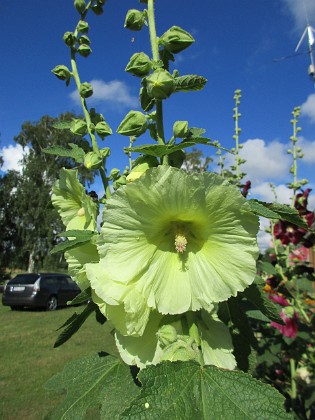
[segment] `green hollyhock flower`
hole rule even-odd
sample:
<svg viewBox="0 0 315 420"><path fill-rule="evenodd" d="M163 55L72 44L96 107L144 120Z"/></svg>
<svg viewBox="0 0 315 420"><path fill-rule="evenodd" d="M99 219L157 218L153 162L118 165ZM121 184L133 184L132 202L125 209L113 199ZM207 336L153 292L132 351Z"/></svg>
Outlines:
<svg viewBox="0 0 315 420"><path fill-rule="evenodd" d="M194 360L203 365L213 365L218 367L233 370L236 366L236 362L233 353L233 348L232 341L229 330L225 324L219 320L215 312L209 313L205 311L178 316L164 316L153 310L146 328L141 337L136 337L124 336L118 332L115 333L116 344L123 360L130 365L136 365L141 368L151 364L156 364L162 361L168 360L173 361L181 361ZM196 334L191 334L190 321L190 315L192 315L195 321L194 325Z"/></svg>
<svg viewBox="0 0 315 420"><path fill-rule="evenodd" d="M90 196L86 194L85 189L78 179L78 170L73 170L61 169L60 176L53 186L52 191L52 202L54 206L58 211L67 230L88 230L97 231L97 226L98 204L94 202ZM83 291L90 286L85 270L85 264L89 262L99 262L99 257L96 245L93 241L89 242L70 250L65 253L65 257L68 264L68 269L69 273L74 279Z"/></svg>
<svg viewBox="0 0 315 420"><path fill-rule="evenodd" d="M181 170L172 167L160 166L146 170L145 174L137 180L122 187L108 200L104 213L104 220L98 245L100 260L99 264L88 264L86 268L91 285L99 299L105 304L108 318L109 306L115 306L115 312L127 313L125 328L127 334L142 335L150 312L153 308L162 314L177 314L202 309L211 310L214 302L224 301L242 291L253 282L256 272L256 259L259 253L256 238L259 225L257 217L251 213L248 204L237 188L229 183L217 174L209 173L190 175Z"/></svg>
<svg viewBox="0 0 315 420"><path fill-rule="evenodd" d="M62 168L58 179L53 186L52 191L52 203L57 210L67 230L84 229L95 231L97 226L96 220L98 212L98 204L94 202L90 196L86 194L85 189L78 179L78 170L69 170Z"/></svg>

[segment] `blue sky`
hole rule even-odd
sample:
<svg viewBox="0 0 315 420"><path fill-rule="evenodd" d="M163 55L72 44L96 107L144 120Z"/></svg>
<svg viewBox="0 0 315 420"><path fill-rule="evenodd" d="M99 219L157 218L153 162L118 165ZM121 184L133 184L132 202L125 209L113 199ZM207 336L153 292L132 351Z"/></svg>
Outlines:
<svg viewBox="0 0 315 420"><path fill-rule="evenodd" d="M208 78L208 83L202 92L178 93L165 102L166 133L169 137L175 120L188 120L190 126L205 127L207 136L229 148L233 146L233 96L235 89L242 89L240 125L242 129L241 141L245 144L243 152L248 161L244 168L253 183L252 195L272 201L268 181L277 185L280 202L288 200L289 193L286 187L290 159L286 152L292 131L290 121L293 108L302 104L301 135L305 157L300 167L300 176L309 178L311 187L315 187L313 171L315 160L315 101L314 86L306 74L310 59L307 54L277 62L273 59L293 53L307 23L305 13L306 8L310 25L315 26L315 4L314 0L232 0L156 0L157 31L159 35L175 24L192 33L196 41L190 48L178 55L174 66L182 74L198 74ZM69 65L69 53L62 41L63 32L74 30L78 19L72 0L44 1L40 0L18 1L0 3L0 13L2 17L2 56L0 86L0 150L5 160L4 170L15 167L20 151L14 147L13 137L18 134L23 121L37 121L44 115L56 116L65 111L81 112L74 98L74 83L67 87L50 72L58 64ZM123 28L126 11L131 8L142 9L145 5L136 0L107 1L103 16L90 15L87 19L91 28L89 33L93 52L91 56L78 62L81 81L93 81L95 94L89 102L89 106L95 106L98 112L102 112L114 131L130 109L139 109L138 100L139 80L123 71L132 53L143 51L150 54L148 32L146 28L140 32L131 32ZM114 167L124 168L128 161L121 151L129 139L115 134L102 144L113 148L108 170ZM206 155L215 156L215 149L202 149ZM307 50L306 39L299 50ZM148 142L149 138L142 137L137 142ZM313 196L310 201L314 207Z"/></svg>

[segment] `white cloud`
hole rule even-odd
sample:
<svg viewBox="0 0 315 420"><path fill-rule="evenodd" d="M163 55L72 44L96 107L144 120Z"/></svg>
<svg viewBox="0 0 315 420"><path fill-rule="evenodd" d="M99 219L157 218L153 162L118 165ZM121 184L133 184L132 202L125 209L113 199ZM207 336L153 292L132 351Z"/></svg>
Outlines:
<svg viewBox="0 0 315 420"><path fill-rule="evenodd" d="M310 94L306 100L301 106L301 115L304 116L308 117L310 119L312 123L315 123L315 94L313 93L314 94Z"/></svg>
<svg viewBox="0 0 315 420"><path fill-rule="evenodd" d="M275 186L275 191L277 198L275 201L275 196L273 190L268 182L263 182L257 186L253 186L250 191L251 195L251 198L254 197L267 202L274 202L276 201L282 204L291 204L292 191L286 185L282 184Z"/></svg>
<svg viewBox="0 0 315 420"><path fill-rule="evenodd" d="M314 211L315 209L315 195L312 191L308 199L308 209Z"/></svg>
<svg viewBox="0 0 315 420"><path fill-rule="evenodd" d="M1 149L1 153L4 162L2 168L1 166L1 170L5 172L9 170L15 170L19 172L22 172L23 167L21 163L23 156L28 154L29 150L27 146L23 149L24 148L20 145L18 144L14 146L12 145L6 146Z"/></svg>
<svg viewBox="0 0 315 420"><path fill-rule="evenodd" d="M90 104L104 102L112 104L129 107L134 107L138 105L138 98L131 95L129 87L122 81L118 80L114 80L107 82L102 80L94 79L89 82L93 88L93 96L89 98ZM75 91L70 94L70 96L75 102L79 102L79 96L77 91Z"/></svg>
<svg viewBox="0 0 315 420"><path fill-rule="evenodd" d="M243 145L243 147L240 151L240 156L246 160L246 163L241 166L241 170L247 174L245 178L251 180L253 186L261 182L266 181L278 180L286 178L289 172L290 162L290 158L287 153L286 146L278 141L274 141L268 144L262 139L248 139ZM234 158L232 155L228 155L226 161L227 167L234 163Z"/></svg>
<svg viewBox="0 0 315 420"><path fill-rule="evenodd" d="M270 223L269 219L264 218L260 218L260 230L257 237L257 241L260 249L263 253L270 245L271 239L271 235L265 231L265 229L270 227Z"/></svg>
<svg viewBox="0 0 315 420"><path fill-rule="evenodd" d="M301 141L298 145L302 148L303 158L303 162L309 164L315 163L315 141L310 141L303 139L301 139Z"/></svg>
<svg viewBox="0 0 315 420"><path fill-rule="evenodd" d="M307 22L307 17L311 23L315 18L315 4L314 0L283 0L283 2L289 11L293 18L297 29L301 29L305 27Z"/></svg>

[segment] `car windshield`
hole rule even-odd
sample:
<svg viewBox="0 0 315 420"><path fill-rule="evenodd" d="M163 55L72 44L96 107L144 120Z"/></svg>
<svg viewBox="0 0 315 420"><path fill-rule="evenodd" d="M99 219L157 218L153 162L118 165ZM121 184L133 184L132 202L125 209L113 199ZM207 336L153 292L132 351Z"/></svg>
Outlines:
<svg viewBox="0 0 315 420"><path fill-rule="evenodd" d="M36 280L37 280L39 276L36 274L19 274L14 278L9 281L10 284L24 284L22 285L34 284Z"/></svg>

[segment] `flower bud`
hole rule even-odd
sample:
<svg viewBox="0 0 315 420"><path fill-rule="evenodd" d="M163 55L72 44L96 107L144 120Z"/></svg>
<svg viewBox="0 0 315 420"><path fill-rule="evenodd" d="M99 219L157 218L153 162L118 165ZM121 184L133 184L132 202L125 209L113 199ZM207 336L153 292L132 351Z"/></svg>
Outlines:
<svg viewBox="0 0 315 420"><path fill-rule="evenodd" d="M141 12L141 11L134 9L130 9L127 13L125 20L124 27L131 30L136 31L138 31L142 29L142 28L145 23L146 19L147 16L146 11Z"/></svg>
<svg viewBox="0 0 315 420"><path fill-rule="evenodd" d="M100 113L97 113L95 110L95 108L91 108L89 113L90 115L91 120L95 125L99 122L101 121L105 121L105 120L104 116Z"/></svg>
<svg viewBox="0 0 315 420"><path fill-rule="evenodd" d="M175 328L171 325L164 325L158 330L157 334L158 340L161 346L164 347L168 346L170 344L174 343L177 339L177 332Z"/></svg>
<svg viewBox="0 0 315 420"><path fill-rule="evenodd" d="M87 37L89 36L83 35L78 39L79 44L81 45L83 44L90 45L91 42L89 38Z"/></svg>
<svg viewBox="0 0 315 420"><path fill-rule="evenodd" d="M118 179L120 172L120 170L116 168L113 168L110 173L109 178L109 179L114 180Z"/></svg>
<svg viewBox="0 0 315 420"><path fill-rule="evenodd" d="M103 163L103 158L101 155L101 154L94 152L90 152L86 154L84 160L84 165L87 169L91 170L95 170L100 169Z"/></svg>
<svg viewBox="0 0 315 420"><path fill-rule="evenodd" d="M118 179L113 182L113 186L114 190L116 190L122 185L126 185L127 181L126 183L126 177L127 176L123 175L118 178Z"/></svg>
<svg viewBox="0 0 315 420"><path fill-rule="evenodd" d="M101 15L103 12L103 7L99 4L95 4L97 5L93 5L91 8L93 12L97 15Z"/></svg>
<svg viewBox="0 0 315 420"><path fill-rule="evenodd" d="M174 79L171 74L167 71L161 68L159 68L146 78L146 87L148 95L153 98L160 100L168 98L175 90L175 83Z"/></svg>
<svg viewBox="0 0 315 420"><path fill-rule="evenodd" d="M173 126L173 133L174 137L179 138L186 138L189 133L188 121L176 121Z"/></svg>
<svg viewBox="0 0 315 420"><path fill-rule="evenodd" d="M187 48L194 42L194 38L187 32L178 26L174 26L167 31L159 38L159 43L165 47L169 51L172 53L177 53Z"/></svg>
<svg viewBox="0 0 315 420"><path fill-rule="evenodd" d="M52 71L57 77L58 79L63 80L69 80L71 76L72 75L70 71L66 66L62 65L57 65Z"/></svg>
<svg viewBox="0 0 315 420"><path fill-rule="evenodd" d="M152 67L150 58L144 53L142 51L141 53L137 53L133 54L130 60L125 69L125 71L130 73L136 76L142 77L147 75L151 71Z"/></svg>
<svg viewBox="0 0 315 420"><path fill-rule="evenodd" d="M83 44L79 46L78 50L77 50L80 55L84 57L85 57L89 56L92 51L89 45L85 44Z"/></svg>
<svg viewBox="0 0 315 420"><path fill-rule="evenodd" d="M74 6L79 13L82 14L84 11L86 7L86 5L85 0L74 0Z"/></svg>
<svg viewBox="0 0 315 420"><path fill-rule="evenodd" d="M119 126L117 130L118 133L127 136L139 136L145 132L147 128L147 120L145 115L138 111L135 111L131 110L125 117Z"/></svg>
<svg viewBox="0 0 315 420"><path fill-rule="evenodd" d="M136 159L134 166L130 173L126 178L127 182L131 182L141 177L149 168L153 167L157 167L159 163L156 157L152 156L141 156Z"/></svg>
<svg viewBox="0 0 315 420"><path fill-rule="evenodd" d="M76 28L78 32L81 32L82 34L86 34L88 31L89 30L89 26L87 22L82 20L81 19L78 23Z"/></svg>
<svg viewBox="0 0 315 420"><path fill-rule="evenodd" d="M88 133L86 132L88 131L86 122L84 120L78 119L74 119L71 124L70 131L74 134L79 136L83 136Z"/></svg>
<svg viewBox="0 0 315 420"><path fill-rule="evenodd" d="M68 31L69 32L65 32L65 34L63 36L63 40L67 46L68 45L70 47L74 46L75 42L76 42L76 38L73 33Z"/></svg>
<svg viewBox="0 0 315 420"><path fill-rule="evenodd" d="M87 98L93 95L93 90L92 85L87 82L85 82L81 84L79 90L80 96L84 98Z"/></svg>
<svg viewBox="0 0 315 420"><path fill-rule="evenodd" d="M103 139L107 136L111 135L112 133L112 131L109 125L104 121L101 121L96 124L95 129L98 135Z"/></svg>
<svg viewBox="0 0 315 420"><path fill-rule="evenodd" d="M106 157L110 156L110 148L106 147L102 149L99 152L103 159L104 158L108 158Z"/></svg>

